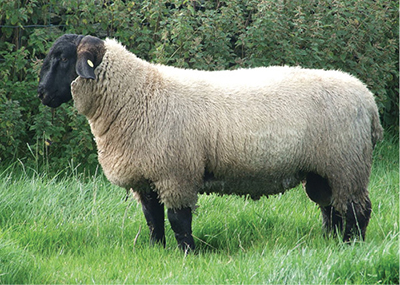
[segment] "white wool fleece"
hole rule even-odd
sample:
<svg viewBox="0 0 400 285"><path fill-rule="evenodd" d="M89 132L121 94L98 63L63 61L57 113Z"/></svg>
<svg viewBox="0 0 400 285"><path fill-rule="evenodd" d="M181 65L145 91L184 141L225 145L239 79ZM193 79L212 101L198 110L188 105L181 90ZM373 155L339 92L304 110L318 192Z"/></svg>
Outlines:
<svg viewBox="0 0 400 285"><path fill-rule="evenodd" d="M195 207L198 192L214 192L225 194L249 195L254 198L284 191L297 185L307 172L314 172L331 181L333 205L340 211L346 209L346 203L350 200L364 204L372 157L373 142L382 133L373 96L359 80L343 72L305 69L298 67L277 66L229 71L198 71L151 64L136 57L115 40L107 39L105 43L106 52L101 63L95 70L97 79L89 80L78 77L72 84L72 93L76 108L88 118L98 149L99 161L108 179L119 186L139 191L149 191L147 186L149 181L167 208ZM204 173L212 173L212 178L204 181Z"/></svg>

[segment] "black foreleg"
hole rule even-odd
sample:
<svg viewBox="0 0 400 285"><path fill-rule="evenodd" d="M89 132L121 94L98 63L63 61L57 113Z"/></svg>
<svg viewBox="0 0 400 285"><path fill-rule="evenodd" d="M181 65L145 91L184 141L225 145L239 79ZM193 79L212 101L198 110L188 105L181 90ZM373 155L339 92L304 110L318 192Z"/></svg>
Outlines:
<svg viewBox="0 0 400 285"><path fill-rule="evenodd" d="M142 209L148 225L150 232L150 240L151 244L160 243L165 247L165 240L164 217L165 217L164 210L164 205L160 203L160 202L157 196L157 193L152 191L152 192L141 194L140 197L141 197Z"/></svg>
<svg viewBox="0 0 400 285"><path fill-rule="evenodd" d="M191 226L192 220L192 213L191 208L183 208L181 209L168 209L168 218L170 222L172 228L175 234L176 239L178 243L179 248L185 251L185 252L190 251L195 249L194 239L193 239Z"/></svg>

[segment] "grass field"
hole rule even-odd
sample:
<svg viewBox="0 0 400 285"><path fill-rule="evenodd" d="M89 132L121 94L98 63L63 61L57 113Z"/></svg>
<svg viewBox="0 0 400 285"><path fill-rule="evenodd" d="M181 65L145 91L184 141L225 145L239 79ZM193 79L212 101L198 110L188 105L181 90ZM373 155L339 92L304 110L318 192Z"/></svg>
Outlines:
<svg viewBox="0 0 400 285"><path fill-rule="evenodd" d="M373 207L372 215L365 242L356 241L349 245L342 243L338 237L323 237L319 208L307 198L301 186L282 195L262 199L256 202L233 196L219 197L213 195L200 197L193 224L197 253L186 256L176 249L176 242L168 223L166 223L167 248L149 246L148 231L140 206L132 199L125 202L125 191L109 184L102 174L86 177L76 174L65 177L35 173L16 163L0 172L0 283L58 283L115 284L136 283L157 284L161 283L198 284L284 284L399 284L399 153L397 140L387 138L376 148L374 165L369 189Z"/></svg>

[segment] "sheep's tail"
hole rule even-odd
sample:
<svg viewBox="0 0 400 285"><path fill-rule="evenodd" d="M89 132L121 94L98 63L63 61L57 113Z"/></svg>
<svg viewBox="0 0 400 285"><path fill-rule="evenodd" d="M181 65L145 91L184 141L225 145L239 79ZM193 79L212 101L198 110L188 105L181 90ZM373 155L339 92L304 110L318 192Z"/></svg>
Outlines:
<svg viewBox="0 0 400 285"><path fill-rule="evenodd" d="M375 147L376 143L381 140L382 140L383 136L383 129L380 123L379 116L377 111L376 111L372 113L372 120L371 131L373 147Z"/></svg>

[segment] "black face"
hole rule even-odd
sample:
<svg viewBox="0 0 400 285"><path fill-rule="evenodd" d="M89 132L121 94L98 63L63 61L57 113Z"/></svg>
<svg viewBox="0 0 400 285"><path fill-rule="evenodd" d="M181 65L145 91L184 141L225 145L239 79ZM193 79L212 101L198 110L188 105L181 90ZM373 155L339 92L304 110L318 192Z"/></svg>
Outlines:
<svg viewBox="0 0 400 285"><path fill-rule="evenodd" d="M77 47L83 36L73 35L64 35L57 40L52 47L44 60L42 68L40 72L40 79L38 89L38 96L44 105L55 108L72 99L71 90L71 82L78 77L75 69L77 58Z"/></svg>

